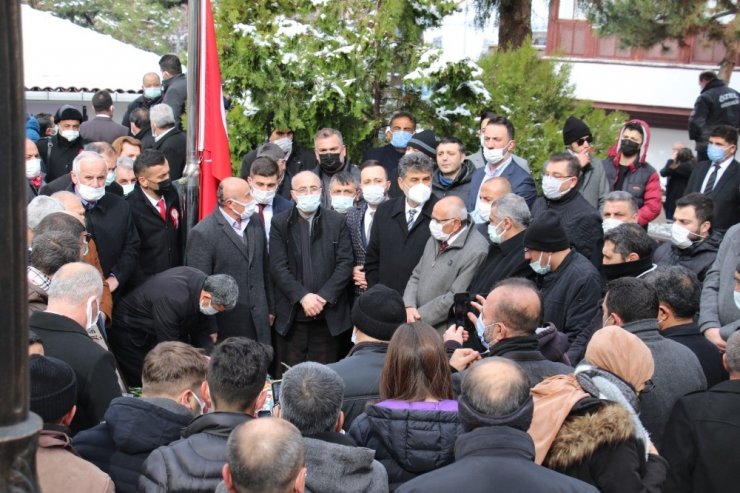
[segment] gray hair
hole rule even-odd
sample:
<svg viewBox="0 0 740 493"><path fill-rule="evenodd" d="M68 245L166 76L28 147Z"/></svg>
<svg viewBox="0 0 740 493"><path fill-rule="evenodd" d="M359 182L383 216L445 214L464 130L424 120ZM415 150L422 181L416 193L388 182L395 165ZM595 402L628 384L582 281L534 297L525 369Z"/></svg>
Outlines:
<svg viewBox="0 0 740 493"><path fill-rule="evenodd" d="M638 206L635 200L632 195L628 192L624 191L613 191L604 196L604 204L607 202L628 202L630 206L630 210L632 214L638 213ZM603 204L601 211L603 214Z"/></svg>
<svg viewBox="0 0 740 493"><path fill-rule="evenodd" d="M73 262L62 266L53 277L48 292L49 302L58 301L73 306L79 306L85 303L90 297L94 296L100 299L103 293L103 280L99 271L91 265L80 262ZM79 242L77 245L79 250Z"/></svg>
<svg viewBox="0 0 740 493"><path fill-rule="evenodd" d="M409 171L414 171L432 174L436 163L430 158L424 154L415 152L416 153L407 154L401 157L399 161L398 168L399 175L402 179L405 178Z"/></svg>
<svg viewBox="0 0 740 493"><path fill-rule="evenodd" d="M740 374L740 331L736 331L728 338L725 351L726 362L728 371L731 374Z"/></svg>
<svg viewBox="0 0 740 493"><path fill-rule="evenodd" d="M682 265L659 265L651 272L644 276L645 281L654 287L658 295L659 302L666 304L670 307L676 317L685 318L693 318L700 309L701 285L695 273Z"/></svg>
<svg viewBox="0 0 740 493"><path fill-rule="evenodd" d="M335 129L331 128L322 128L316 133L314 139L314 143L320 139L328 138L334 136L338 137L341 145L343 145L343 137L341 132Z"/></svg>
<svg viewBox="0 0 740 493"><path fill-rule="evenodd" d="M168 104L162 103L151 107L149 111L149 118L151 123L155 124L158 128L163 129L170 127L174 127L176 123L172 108Z"/></svg>
<svg viewBox="0 0 740 493"><path fill-rule="evenodd" d="M203 286L203 290L211 294L212 297L211 302L212 305L223 305L227 311L234 308L238 299L239 293L238 285L232 276L224 274L215 274L207 277Z"/></svg>
<svg viewBox="0 0 740 493"><path fill-rule="evenodd" d="M341 171L331 176L329 187L332 187L336 183L343 185L351 185L355 187L355 189L359 189L360 184L356 177L351 173L347 171Z"/></svg>
<svg viewBox="0 0 740 493"><path fill-rule="evenodd" d="M108 155L115 156L115 150L111 144L107 142L101 141L91 142L84 146L84 151L89 151L97 153L101 155Z"/></svg>
<svg viewBox="0 0 740 493"><path fill-rule="evenodd" d="M29 260L30 265L50 277L54 275L63 265L70 263L79 261L81 256L80 252L81 246L80 239L72 234L64 231L49 231L35 236L32 243L32 247Z"/></svg>
<svg viewBox="0 0 740 493"><path fill-rule="evenodd" d="M463 222L467 221L468 215L467 209L463 206L451 205L449 209L449 213L454 217L459 219Z"/></svg>
<svg viewBox="0 0 740 493"><path fill-rule="evenodd" d="M528 227L532 219L530 210L525 201L521 196L511 193L509 193L492 203L492 207L496 207L496 216L500 221L507 217L517 225L524 228Z"/></svg>
<svg viewBox="0 0 740 493"><path fill-rule="evenodd" d="M487 416L496 417L505 416L512 413L518 409L526 402L530 395L530 383L529 379L516 362L500 357L489 357L475 364L467 373L463 379L460 398L464 400L477 411ZM491 369L484 367L491 365L508 365L514 374L494 384L490 380Z"/></svg>
<svg viewBox="0 0 740 493"><path fill-rule="evenodd" d="M287 491L305 463L303 438L294 425L282 419L267 417L240 425L232 431L227 442L227 459L230 469L231 479L236 491L243 492L280 493Z"/></svg>
<svg viewBox="0 0 740 493"><path fill-rule="evenodd" d="M48 196L38 195L27 205L27 227L34 231L39 223L48 215L54 212L63 212L64 208L60 202Z"/></svg>
<svg viewBox="0 0 740 493"><path fill-rule="evenodd" d="M116 166L125 169L133 171L134 161L135 160L131 158L126 156L122 156L118 158L116 162Z"/></svg>
<svg viewBox="0 0 740 493"><path fill-rule="evenodd" d="M82 151L75 157L72 163L72 169L75 175L79 176L81 164L83 161L90 160L100 160L103 164L107 171L107 164L105 158L100 153L92 151Z"/></svg>
<svg viewBox="0 0 740 493"><path fill-rule="evenodd" d="M280 400L281 410L281 417L294 424L305 437L334 430L340 413L344 394L344 383L341 377L333 370L324 365L312 362L306 362L294 366L284 374L282 383Z"/></svg>

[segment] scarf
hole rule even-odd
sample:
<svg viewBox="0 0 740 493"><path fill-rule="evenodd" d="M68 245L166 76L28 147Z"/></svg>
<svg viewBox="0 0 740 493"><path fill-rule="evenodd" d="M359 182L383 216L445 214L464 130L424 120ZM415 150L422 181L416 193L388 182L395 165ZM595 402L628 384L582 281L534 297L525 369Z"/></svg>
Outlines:
<svg viewBox="0 0 740 493"><path fill-rule="evenodd" d="M490 348L487 356L502 356L509 352L518 351L535 351L539 350L537 335L531 336L512 337L504 339L492 346Z"/></svg>

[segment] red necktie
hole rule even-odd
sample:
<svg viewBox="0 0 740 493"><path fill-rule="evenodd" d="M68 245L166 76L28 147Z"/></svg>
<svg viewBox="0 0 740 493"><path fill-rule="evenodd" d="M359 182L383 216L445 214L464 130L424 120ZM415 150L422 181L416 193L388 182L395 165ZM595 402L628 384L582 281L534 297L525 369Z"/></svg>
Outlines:
<svg viewBox="0 0 740 493"><path fill-rule="evenodd" d="M439 245L438 252L438 254L440 254L444 252L448 247L448 244L446 240Z"/></svg>
<svg viewBox="0 0 740 493"><path fill-rule="evenodd" d="M166 206L164 198L159 198L161 199L157 202L157 206L160 213L161 218L166 222Z"/></svg>
<svg viewBox="0 0 740 493"><path fill-rule="evenodd" d="M265 223L264 212L264 210L266 206L266 204L258 204L258 210L259 216L263 224Z"/></svg>

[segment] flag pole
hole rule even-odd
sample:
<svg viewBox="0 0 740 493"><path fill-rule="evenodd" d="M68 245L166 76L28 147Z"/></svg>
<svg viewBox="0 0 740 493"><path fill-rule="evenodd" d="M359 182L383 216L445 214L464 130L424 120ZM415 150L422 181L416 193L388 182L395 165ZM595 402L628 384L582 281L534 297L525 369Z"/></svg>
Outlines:
<svg viewBox="0 0 740 493"><path fill-rule="evenodd" d="M184 188L183 211L186 236L197 222L198 216L200 163L197 150L198 106L199 53L200 54L199 28L201 9L201 0L188 0L188 36L187 83L187 115L186 166L181 183Z"/></svg>

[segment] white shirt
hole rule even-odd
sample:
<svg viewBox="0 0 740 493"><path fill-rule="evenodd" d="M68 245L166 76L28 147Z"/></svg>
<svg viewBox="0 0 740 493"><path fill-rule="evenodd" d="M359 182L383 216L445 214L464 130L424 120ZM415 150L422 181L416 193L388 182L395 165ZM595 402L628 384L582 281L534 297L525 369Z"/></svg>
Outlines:
<svg viewBox="0 0 740 493"><path fill-rule="evenodd" d="M720 168L717 170L717 174L713 189L716 188L722 176L729 166L733 160L735 156L731 156L720 164ZM712 163L709 168L702 182L701 189L700 187L699 192L703 193L704 190L708 182L709 178L714 170L714 163Z"/></svg>
<svg viewBox="0 0 740 493"><path fill-rule="evenodd" d="M477 210L479 205L480 199L480 190L485 182L491 179L502 175L503 171L511 164L513 158L511 155L494 169L489 162L484 166L484 176L478 191L476 198L475 206L474 210Z"/></svg>
<svg viewBox="0 0 740 493"><path fill-rule="evenodd" d="M364 214L363 219L363 226L364 228L366 241L369 243L370 235L374 214L376 211L368 206ZM408 221L408 214L406 218Z"/></svg>
<svg viewBox="0 0 740 493"><path fill-rule="evenodd" d="M459 231L451 236L450 237L447 241L448 246L453 244L456 239L465 232L468 227L467 225L464 227Z"/></svg>
<svg viewBox="0 0 740 493"><path fill-rule="evenodd" d="M409 217L409 211L411 210L415 210L415 213L412 225L416 223L421 213L422 208L424 204L421 204L415 208L410 206L407 199L406 201L405 199L405 219L406 223L408 223Z"/></svg>
<svg viewBox="0 0 740 493"><path fill-rule="evenodd" d="M235 233L241 237L243 237L244 231L249 223L249 219L239 221L228 215L226 211L220 206L219 209L229 225L231 225Z"/></svg>
<svg viewBox="0 0 740 493"><path fill-rule="evenodd" d="M271 225L271 221L273 214L273 200L268 204L264 204L264 208L262 214L264 218L264 227L267 239L269 244L270 229ZM257 207L258 207L257 211L259 212L259 206L262 204L258 204Z"/></svg>

